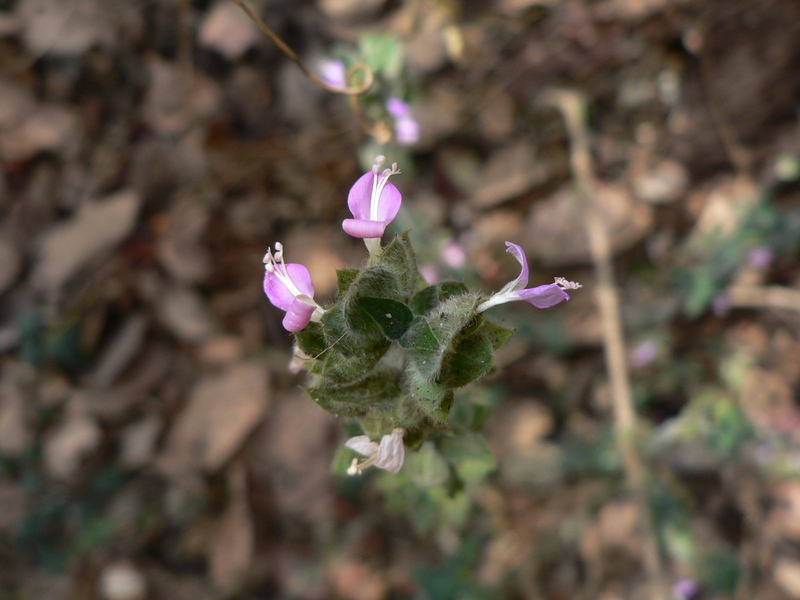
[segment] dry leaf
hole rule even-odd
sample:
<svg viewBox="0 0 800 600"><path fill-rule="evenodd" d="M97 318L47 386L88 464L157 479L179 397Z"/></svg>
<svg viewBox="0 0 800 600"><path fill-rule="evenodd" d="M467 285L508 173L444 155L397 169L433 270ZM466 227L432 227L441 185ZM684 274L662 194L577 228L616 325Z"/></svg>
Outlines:
<svg viewBox="0 0 800 600"><path fill-rule="evenodd" d="M311 520L326 518L331 508L330 469L333 451L329 443L331 429L335 425L330 416L319 408L304 392L298 390L283 396L278 402L268 423L259 433L258 443L254 444L254 451L252 467L261 477L272 480L272 489L280 511Z"/></svg>
<svg viewBox="0 0 800 600"><path fill-rule="evenodd" d="M186 286L174 285L163 290L158 301L158 310L162 323L177 337L188 342L196 343L204 340L215 333L216 325L213 316L198 292Z"/></svg>
<svg viewBox="0 0 800 600"><path fill-rule="evenodd" d="M147 583L142 573L127 561L117 561L106 566L100 575L100 589L102 596L105 600L143 600L147 595Z"/></svg>
<svg viewBox="0 0 800 600"><path fill-rule="evenodd" d="M215 471L222 467L242 445L249 434L262 418L268 406L268 372L266 366L258 361L234 365L219 374L204 377L193 391L187 405L170 432L164 453L157 459L157 468L163 472L173 474L199 469Z"/></svg>
<svg viewBox="0 0 800 600"><path fill-rule="evenodd" d="M32 277L35 286L55 293L74 275L83 267L95 258L104 256L128 235L134 226L140 205L139 195L130 190L125 190L112 195L103 201L83 203L75 216L66 222L55 226L43 237L39 251L39 256Z"/></svg>
<svg viewBox="0 0 800 600"><path fill-rule="evenodd" d="M227 507L220 520L219 525L210 550L210 570L212 582L221 592L230 593L240 587L253 559L255 545L253 517L247 499L247 490L244 469L240 466L232 470L229 478L232 494Z"/></svg>
<svg viewBox="0 0 800 600"><path fill-rule="evenodd" d="M76 396L70 401L74 404L68 408L66 419L60 426L45 439L43 449L45 468L51 476L61 479L67 479L73 475L79 467L82 460L98 446L101 440L101 431L96 421L84 413L81 409L74 406L79 400Z"/></svg>
<svg viewBox="0 0 800 600"><path fill-rule="evenodd" d="M28 160L42 152L60 152L70 148L78 138L78 120L72 111L60 105L52 104L43 104L36 107L23 118L13 122L10 126L0 129L0 159L9 162L20 162Z"/></svg>
<svg viewBox="0 0 800 600"><path fill-rule="evenodd" d="M252 20L246 15L242 9L229 0L220 0L209 10L198 31L198 45L216 51L229 61L235 61L242 57L247 51L255 46L263 39L263 35Z"/></svg>
<svg viewBox="0 0 800 600"><path fill-rule="evenodd" d="M551 266L572 266L592 263L584 225L584 210L577 200L571 187L565 187L548 199L535 204L529 216L522 244L533 255ZM653 224L651 208L635 200L623 187L598 182L595 187L595 197L601 217L608 231L613 255L623 251L642 240L651 230Z"/></svg>
<svg viewBox="0 0 800 600"><path fill-rule="evenodd" d="M27 48L34 54L51 54L71 56L82 54L96 46L113 47L117 41L116 29L111 18L112 4L103 0L21 0L17 11L24 23L24 38Z"/></svg>
<svg viewBox="0 0 800 600"><path fill-rule="evenodd" d="M32 433L25 420L25 407L27 403L22 390L18 376L13 369L7 367L2 370L2 380L0 380L0 455L15 457L19 456L24 450L30 446L33 440Z"/></svg>
<svg viewBox="0 0 800 600"><path fill-rule="evenodd" d="M484 169L480 178L480 184L469 200L472 205L479 208L487 208L511 199L522 194L537 185L543 184L548 177L550 170L545 163L536 159L533 148L528 142L520 142L495 152Z"/></svg>

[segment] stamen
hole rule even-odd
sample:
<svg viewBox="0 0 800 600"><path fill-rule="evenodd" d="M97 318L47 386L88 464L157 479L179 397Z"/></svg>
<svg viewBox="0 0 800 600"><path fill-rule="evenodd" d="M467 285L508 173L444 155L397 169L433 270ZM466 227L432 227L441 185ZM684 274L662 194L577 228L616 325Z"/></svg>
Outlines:
<svg viewBox="0 0 800 600"><path fill-rule="evenodd" d="M561 288L565 290L579 289L583 287L580 283L569 281L562 277L555 277L554 283Z"/></svg>
<svg viewBox="0 0 800 600"><path fill-rule="evenodd" d="M361 475L364 469L372 465L375 461L377 457L377 453L369 457L360 461L356 458L353 458L350 466L348 467L347 472L348 475Z"/></svg>

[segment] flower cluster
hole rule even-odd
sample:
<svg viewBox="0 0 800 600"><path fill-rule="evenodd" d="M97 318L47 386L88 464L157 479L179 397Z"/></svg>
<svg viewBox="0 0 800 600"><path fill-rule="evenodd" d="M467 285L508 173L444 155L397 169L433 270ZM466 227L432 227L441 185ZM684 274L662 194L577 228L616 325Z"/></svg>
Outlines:
<svg viewBox="0 0 800 600"><path fill-rule="evenodd" d="M371 465L395 473L403 466L406 445L417 448L432 432L448 431L447 421L454 399L454 390L482 377L493 370L493 354L513 332L488 320L482 313L497 305L522 300L544 310L570 298L566 290L580 289L581 285L559 277L549 284L528 288L529 266L521 246L506 241L507 250L521 265L520 275L489 297L470 291L462 282L448 281L427 284L421 275L407 234L399 234L385 247L380 243L386 229L398 214L403 196L388 179L400 172L396 164L384 169L385 158L378 155L372 168L355 182L348 195L348 205L353 217L343 221L342 228L350 235L364 240L371 258L365 268L337 270L339 298L325 309L314 301L314 289L308 269L299 263L285 263L283 246L278 242L265 256L264 290L271 303L286 313L282 325L296 336L295 355L310 372L308 392L319 406L337 416L358 421L364 434L350 438L344 446L366 458L353 458L347 473L358 474Z"/></svg>

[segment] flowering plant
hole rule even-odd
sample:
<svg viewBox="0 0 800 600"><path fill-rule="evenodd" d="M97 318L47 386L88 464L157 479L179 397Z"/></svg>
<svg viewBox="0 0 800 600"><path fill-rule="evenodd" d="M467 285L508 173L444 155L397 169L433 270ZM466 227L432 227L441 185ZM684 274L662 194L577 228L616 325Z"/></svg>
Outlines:
<svg viewBox="0 0 800 600"><path fill-rule="evenodd" d="M370 255L365 267L338 269L338 299L324 309L313 300L314 289L307 269L300 264L284 263L281 244L266 253L264 289L270 301L285 312L284 327L295 334L297 356L302 357L311 376L306 391L319 406L336 416L357 421L364 433L350 439L345 445L366 459L354 459L347 473L356 474L371 465L398 473L404 462L405 448L418 449L432 432L450 432L448 419L454 400L454 391L488 374L494 369L493 354L513 332L485 318L483 312L502 303L524 300L539 308L548 308L570 298L566 290L577 289L581 285L559 278L550 284L527 289L529 269L522 247L507 241L507 249L521 264L521 275L487 298L458 281L447 281L428 286L419 273L407 232L398 235L386 246L380 245L386 226L396 217L403 197L388 178L399 173L396 163L383 171L384 157L378 156L372 169L359 178L350 191L347 203L354 217L343 221L344 232L364 240Z"/></svg>

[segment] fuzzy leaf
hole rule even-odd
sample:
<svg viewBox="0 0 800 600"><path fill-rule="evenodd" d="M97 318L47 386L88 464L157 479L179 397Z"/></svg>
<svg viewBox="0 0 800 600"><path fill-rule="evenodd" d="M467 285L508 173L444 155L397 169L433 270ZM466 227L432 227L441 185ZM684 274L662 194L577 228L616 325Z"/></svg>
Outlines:
<svg viewBox="0 0 800 600"><path fill-rule="evenodd" d="M467 293L468 289L464 283L453 281L446 281L439 284L426 287L415 295L410 302L410 307L415 314L423 315L431 310L441 302L453 296Z"/></svg>
<svg viewBox="0 0 800 600"><path fill-rule="evenodd" d="M493 349L491 344L481 332L461 340L457 345L454 352L445 356L440 376L440 381L449 388L463 387L469 383L486 375L494 368L493 359Z"/></svg>
<svg viewBox="0 0 800 600"><path fill-rule="evenodd" d="M389 271L395 279L397 284L396 292L399 296L391 295L397 297L406 300L411 297L418 287L419 277L415 254L410 242L408 232L396 236L384 249L379 260L379 264ZM379 295L387 297L385 293Z"/></svg>
<svg viewBox="0 0 800 600"><path fill-rule="evenodd" d="M484 324L482 328L483 334L489 342L494 350L498 349L513 335L514 331L484 319Z"/></svg>
<svg viewBox="0 0 800 600"><path fill-rule="evenodd" d="M310 322L303 330L295 332L295 338L298 345L305 354L313 358L321 355L326 350L327 345L321 324L316 322Z"/></svg>
<svg viewBox="0 0 800 600"><path fill-rule="evenodd" d="M360 270L355 268L345 268L336 270L337 278L337 286L339 297L345 296L360 272Z"/></svg>
<svg viewBox="0 0 800 600"><path fill-rule="evenodd" d="M430 417L439 421L447 421L454 399L454 393L443 385L433 380L423 377L412 368L408 372L408 385L412 395L424 413Z"/></svg>
<svg viewBox="0 0 800 600"><path fill-rule="evenodd" d="M396 340L402 336L411 324L413 317L411 310L404 304L396 300L382 298L362 297L357 302L359 308L366 312L378 325L388 339Z"/></svg>

